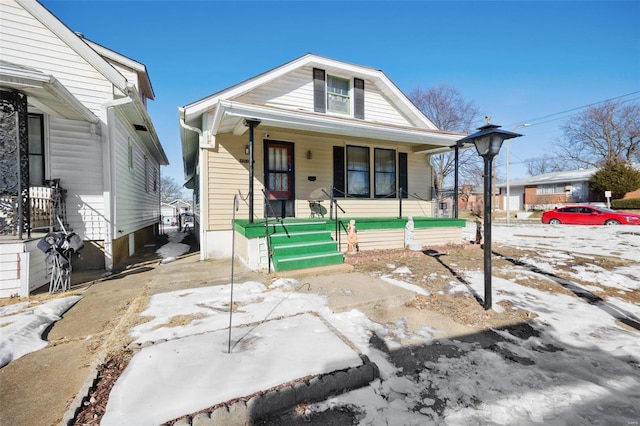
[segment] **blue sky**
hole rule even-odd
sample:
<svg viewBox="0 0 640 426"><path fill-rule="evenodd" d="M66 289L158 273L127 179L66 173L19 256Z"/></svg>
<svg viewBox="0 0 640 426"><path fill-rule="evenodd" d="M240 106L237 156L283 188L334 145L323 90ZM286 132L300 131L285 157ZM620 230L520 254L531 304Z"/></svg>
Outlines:
<svg viewBox="0 0 640 426"><path fill-rule="evenodd" d="M623 100L640 99L640 1L379 1L288 1L284 2L266 1L91 1L41 0L42 4L74 31L83 33L85 37L146 65L156 94L148 109L171 164L162 171L182 183L183 179L177 108L290 61L309 52L347 62L381 69L405 94L418 86L426 88L443 83L456 87L465 99L476 103L482 116L488 115L506 130L525 122L533 124L517 131L526 135L511 142L511 178L526 177L525 160L551 151L562 135L560 126L568 116L580 111L574 109L624 95ZM498 175L505 175L505 151L504 147L498 159Z"/></svg>

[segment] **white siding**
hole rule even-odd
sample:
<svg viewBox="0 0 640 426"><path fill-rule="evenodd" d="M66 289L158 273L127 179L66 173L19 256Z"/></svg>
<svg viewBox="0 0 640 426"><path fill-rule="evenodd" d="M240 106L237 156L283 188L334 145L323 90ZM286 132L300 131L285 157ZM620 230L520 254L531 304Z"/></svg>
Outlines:
<svg viewBox="0 0 640 426"><path fill-rule="evenodd" d="M159 181L154 190L153 183L153 173L158 173L159 165L145 149L130 125L126 121L123 116L118 113L116 117L116 123L109 123L110 126L115 126L115 158L112 167L114 171L115 185L115 207L116 211L115 226L115 239L158 222L160 218L160 208ZM149 182L149 190L145 190L145 157L147 158ZM129 168L129 143L133 144L133 168Z"/></svg>
<svg viewBox="0 0 640 426"><path fill-rule="evenodd" d="M66 199L67 220L72 230L87 240L103 240L105 236L103 181L103 158L102 143L99 136L91 135L91 124L84 122L50 117L49 124L49 138L50 166L49 179L60 179L60 185L68 191Z"/></svg>
<svg viewBox="0 0 640 426"><path fill-rule="evenodd" d="M0 28L0 39L2 39L2 60L32 67L44 73L54 75L68 90L97 115L99 115L101 104L112 98L113 89L110 82L72 49L13 0L1 0L0 5L0 14L2 18L2 24Z"/></svg>
<svg viewBox="0 0 640 426"><path fill-rule="evenodd" d="M48 283L48 270L45 261L45 254L37 248L38 239L30 240L31 241L0 244L0 298L9 297L16 294L22 297L27 297L31 291L36 289Z"/></svg>
<svg viewBox="0 0 640 426"><path fill-rule="evenodd" d="M251 103L302 111L313 112L313 90L312 67L303 67L240 96L235 99L241 102ZM373 82L365 79L365 121L372 121L394 125L411 126L412 124L378 88ZM347 78L353 81L353 76L345 75L339 75L340 77Z"/></svg>

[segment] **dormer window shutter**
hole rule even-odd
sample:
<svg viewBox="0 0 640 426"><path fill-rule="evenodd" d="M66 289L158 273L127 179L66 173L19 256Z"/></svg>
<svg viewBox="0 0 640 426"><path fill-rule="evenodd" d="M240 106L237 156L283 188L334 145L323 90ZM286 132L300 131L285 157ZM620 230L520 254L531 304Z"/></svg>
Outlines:
<svg viewBox="0 0 640 426"><path fill-rule="evenodd" d="M313 71L314 95L314 111L324 113L326 112L326 101L325 70L314 68Z"/></svg>
<svg viewBox="0 0 640 426"><path fill-rule="evenodd" d="M364 119L364 80L356 78L354 78L354 117L360 119Z"/></svg>

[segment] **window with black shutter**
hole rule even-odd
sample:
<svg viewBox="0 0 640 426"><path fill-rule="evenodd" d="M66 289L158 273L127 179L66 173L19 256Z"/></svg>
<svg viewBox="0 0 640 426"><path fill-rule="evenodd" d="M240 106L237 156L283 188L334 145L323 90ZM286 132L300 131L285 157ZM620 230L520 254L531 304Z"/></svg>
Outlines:
<svg viewBox="0 0 640 426"><path fill-rule="evenodd" d="M314 68L313 71L314 93L314 112L326 112L326 96L325 71L321 69Z"/></svg>
<svg viewBox="0 0 640 426"><path fill-rule="evenodd" d="M344 147L340 146L334 146L333 149L333 197L344 197L345 191L345 156Z"/></svg>
<svg viewBox="0 0 640 426"><path fill-rule="evenodd" d="M401 198L408 198L408 157L407 153L400 152L398 159L398 173L399 187L401 191Z"/></svg>
<svg viewBox="0 0 640 426"><path fill-rule="evenodd" d="M364 80L356 78L354 78L354 117L360 119L364 119Z"/></svg>

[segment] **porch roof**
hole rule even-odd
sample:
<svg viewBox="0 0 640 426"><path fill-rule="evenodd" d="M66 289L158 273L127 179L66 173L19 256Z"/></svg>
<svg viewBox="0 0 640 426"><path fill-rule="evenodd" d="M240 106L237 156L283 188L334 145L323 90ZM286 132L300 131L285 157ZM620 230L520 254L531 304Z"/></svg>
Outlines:
<svg viewBox="0 0 640 426"><path fill-rule="evenodd" d="M68 119L87 121L93 123L97 123L99 119L91 110L86 107L53 76L32 68L23 66L0 60L0 87L19 91L26 94L28 98L28 102L45 112L51 115Z"/></svg>
<svg viewBox="0 0 640 426"><path fill-rule="evenodd" d="M210 147L215 147L215 135L229 133L240 136L249 130L244 124L244 119L259 119L261 127L276 128L313 133L359 138L364 138L410 144L414 153L430 154L448 150L466 134L414 127L391 125L311 112L293 110L261 105L243 103L225 100L219 100L212 112L212 125L209 134L214 137L207 142ZM183 132L182 139L185 174L187 178L191 177L194 170L199 142L197 132Z"/></svg>

